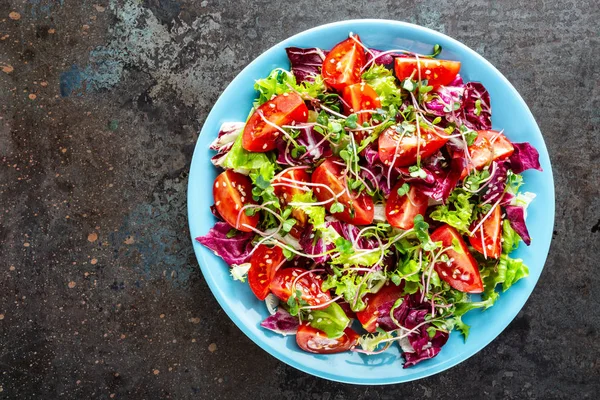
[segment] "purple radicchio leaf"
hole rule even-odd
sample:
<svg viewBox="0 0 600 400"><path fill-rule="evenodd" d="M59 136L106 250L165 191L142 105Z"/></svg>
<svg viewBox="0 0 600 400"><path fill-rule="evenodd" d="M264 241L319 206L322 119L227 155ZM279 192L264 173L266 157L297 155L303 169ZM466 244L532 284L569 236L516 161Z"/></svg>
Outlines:
<svg viewBox="0 0 600 400"><path fill-rule="evenodd" d="M493 204L499 200L501 195L503 195L500 205L508 204L513 197L513 195L505 192L508 170L510 166L508 161L503 161L499 162L493 161L491 168L492 175L488 184L485 192L482 197L482 201L485 203L489 203Z"/></svg>
<svg viewBox="0 0 600 400"><path fill-rule="evenodd" d="M356 241L357 236L360 230L356 225L350 224L340 221L334 221L332 222L327 222L326 225L330 226L340 234L343 238L352 242L356 242L356 247L360 249L372 249L378 247L378 243L375 239L371 238L366 238L363 236Z"/></svg>
<svg viewBox="0 0 600 400"><path fill-rule="evenodd" d="M228 232L233 228L228 224L224 222L217 222L209 231L206 235L195 238L197 241L214 252L218 256L222 258L228 265L238 265L249 261L250 257L250 253L253 247L251 243L255 233L247 232L238 232L231 238L227 237Z"/></svg>
<svg viewBox="0 0 600 400"><path fill-rule="evenodd" d="M523 207L519 206L513 206L507 205L503 208L505 209L506 217L514 231L519 235L526 245L530 245L531 241L525 221L525 211Z"/></svg>
<svg viewBox="0 0 600 400"><path fill-rule="evenodd" d="M299 326L299 322L297 317L293 317L286 311L279 306L275 314L271 315L261 322L261 326L272 331L280 334L284 336L288 335L292 335L296 334Z"/></svg>
<svg viewBox="0 0 600 400"><path fill-rule="evenodd" d="M465 90L465 86L441 86L429 94L433 98L424 104L425 108L432 114L438 116L448 116L449 120L453 120L452 115L455 113L459 113L463 106L463 98ZM454 105L458 103L458 106Z"/></svg>
<svg viewBox="0 0 600 400"><path fill-rule="evenodd" d="M325 242L314 229L311 224L307 224L307 226L304 231L299 241L299 243L305 253L312 255L315 255L324 253L336 247L334 243L325 244ZM316 264L323 264L330 259L331 259L331 255L325 255L313 258L313 259Z"/></svg>
<svg viewBox="0 0 600 400"><path fill-rule="evenodd" d="M362 169L361 169L360 174L362 178L371 183L371 188L379 187L386 197L390 195L392 186L396 183L400 175L400 168L392 168L390 175L390 184L389 186L387 177L389 171L389 167L384 165L379 158L377 149L371 144L366 147L363 153L366 162L361 165L371 172L370 173Z"/></svg>
<svg viewBox="0 0 600 400"><path fill-rule="evenodd" d="M386 51L375 49L368 49L371 51L367 53L367 64L371 64L371 60L375 59L372 63L380 65L389 66L394 63L394 58L399 57L408 57L408 55L401 53L397 53L393 52L389 53Z"/></svg>
<svg viewBox="0 0 600 400"><path fill-rule="evenodd" d="M428 324L421 327L418 333L409 334L408 339L414 351L415 352L404 352L403 354L406 361L403 366L403 368L407 368L413 366L422 361L435 357L441 350L442 346L444 346L447 341L449 336L447 332L436 331L434 338L430 338L427 329L429 326Z"/></svg>
<svg viewBox="0 0 600 400"><path fill-rule="evenodd" d="M226 122L222 124L217 137L211 144L209 148L218 152L210 159L213 165L220 167L224 161L226 156L233 146L236 139L241 133L245 125L243 122Z"/></svg>
<svg viewBox="0 0 600 400"><path fill-rule="evenodd" d="M285 50L290 61L291 71L296 78L297 84L305 81L309 82L313 82L316 75L320 74L321 68L326 55L324 51L318 48L306 48L306 49L294 47L289 47Z"/></svg>
<svg viewBox="0 0 600 400"><path fill-rule="evenodd" d="M396 301L390 301L379 306L377 310L378 312L377 323L380 328L386 331L390 331L393 330L398 329L402 326L397 325L391 317L390 312ZM394 309L393 314L394 318L402 325L409 311L409 304L408 297L410 296L405 296L404 300L398 307Z"/></svg>
<svg viewBox="0 0 600 400"><path fill-rule="evenodd" d="M463 98L462 123L471 129L476 130L487 130L492 128L491 119L491 107L490 96L488 92L482 84L478 82L470 82L466 84Z"/></svg>
<svg viewBox="0 0 600 400"><path fill-rule="evenodd" d="M408 175L404 179L411 182L419 191L433 200L445 202L460 180L462 172L466 166L466 161L464 157L457 156L452 158L449 163L445 158L440 151L423 162L422 168L427 174L426 178L413 178Z"/></svg>
<svg viewBox="0 0 600 400"><path fill-rule="evenodd" d="M515 174L519 174L528 169L535 169L539 171L543 171L539 162L539 154L537 150L527 142L523 143L513 143L514 151L509 159L510 163L510 168Z"/></svg>
<svg viewBox="0 0 600 400"><path fill-rule="evenodd" d="M318 132L311 127L306 127L304 128L300 128L300 133L296 139L296 141L300 146L304 146L306 148L306 152L297 154L297 157L293 157L292 154L293 145L283 140L278 141L277 146L278 153L277 162L278 164L295 166L300 165L312 165L319 159L331 155L331 149L327 140L323 141L323 135Z"/></svg>

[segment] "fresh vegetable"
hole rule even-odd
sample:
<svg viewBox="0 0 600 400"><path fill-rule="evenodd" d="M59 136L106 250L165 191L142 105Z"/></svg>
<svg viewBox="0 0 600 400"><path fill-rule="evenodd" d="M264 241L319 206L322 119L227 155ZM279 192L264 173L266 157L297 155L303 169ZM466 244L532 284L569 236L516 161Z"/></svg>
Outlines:
<svg viewBox="0 0 600 400"><path fill-rule="evenodd" d="M326 354L332 354L347 351L357 344L359 336L355 331L348 327L339 338L328 338L325 333L308 325L301 325L298 330L296 336L296 341L299 347L303 350L311 353Z"/></svg>
<svg viewBox="0 0 600 400"><path fill-rule="evenodd" d="M244 232L250 232L259 223L259 215L248 216L243 210L244 206L255 204L251 196L252 190L252 186L250 180L245 176L230 170L226 170L217 177L213 186L213 195L216 209L225 221L232 227Z"/></svg>
<svg viewBox="0 0 600 400"><path fill-rule="evenodd" d="M282 134L281 126L297 123L303 123L307 121L308 117L308 110L303 100L298 94L286 92L262 104L252 115L246 124L243 133L243 139L242 143L245 150L255 152L264 152L272 150L276 147L276 141Z"/></svg>
<svg viewBox="0 0 600 400"><path fill-rule="evenodd" d="M214 182L212 214L220 221L205 235L196 239L230 264L232 279L247 282L258 300L264 300L270 315L260 325L280 335L295 335L299 349L313 353L359 352L368 355L384 352L390 346L399 345L407 368L438 355L454 330L468 338L470 327L462 320L465 313L492 307L500 295L529 274L524 261L510 256L523 240L528 246L532 239L526 225L527 209L536 194L520 191L524 178L518 174L529 169L541 170L537 151L528 143L513 143L510 139L520 133L492 130L491 96L483 85L460 75L460 61L435 58L443 51L437 44L428 56L399 49L385 51L370 49L355 34L330 49L288 47L290 71L278 67L254 83L257 96L247 122L225 122L210 148L216 152L211 162L224 170ZM349 328L354 317L363 325L359 332Z"/></svg>

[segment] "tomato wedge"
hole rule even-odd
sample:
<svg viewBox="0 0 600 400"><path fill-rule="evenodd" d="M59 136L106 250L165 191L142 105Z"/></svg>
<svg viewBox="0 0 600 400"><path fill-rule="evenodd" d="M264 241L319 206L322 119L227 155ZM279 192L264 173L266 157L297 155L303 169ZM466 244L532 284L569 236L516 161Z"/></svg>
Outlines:
<svg viewBox="0 0 600 400"><path fill-rule="evenodd" d="M379 147L378 154L382 162L386 165L390 165L393 163L395 167L409 166L415 164L417 160L417 154L420 154L421 158L425 158L431 156L445 144L448 139L439 136L431 130L420 127L420 140L416 140L419 136L415 131L411 136L399 134L395 129L391 128L386 129L379 137L378 144Z"/></svg>
<svg viewBox="0 0 600 400"><path fill-rule="evenodd" d="M402 287L391 284L383 287L379 292L372 294L367 294L363 300L367 305L365 309L356 313L356 316L363 326L365 330L372 333L376 331L377 327L377 320L379 315L378 308L388 302L395 301L402 296Z"/></svg>
<svg viewBox="0 0 600 400"><path fill-rule="evenodd" d="M480 170L491 163L493 161L506 159L514 152L514 148L511 142L500 132L491 130L484 130L482 131L478 131L478 136L473 144L468 148L471 159L471 163L463 171L461 178L462 180L472 169Z"/></svg>
<svg viewBox="0 0 600 400"><path fill-rule="evenodd" d="M400 196L398 194L398 189L402 186L404 182L400 180L392 190L390 196L387 201L385 210L388 223L394 227L407 230L413 228L414 224L414 218L419 214L424 216L428 206L428 197L421 192L415 187L411 186L407 194Z"/></svg>
<svg viewBox="0 0 600 400"><path fill-rule="evenodd" d="M292 284L296 280L295 291L299 290L302 294L301 298L312 306L317 306L328 302L332 299L328 291L325 292L321 290L322 280L319 276L312 273L306 273L307 270L300 268L285 268L277 271L274 278L271 282L270 287L271 292L281 300L287 302L292 293ZM300 279L296 278L306 272Z"/></svg>
<svg viewBox="0 0 600 400"><path fill-rule="evenodd" d="M276 147L276 139L282 134L278 129L271 125L272 124L279 126L286 125L293 123L305 123L308 119L308 110L303 100L298 94L292 92L279 95L259 106L249 119L244 128L242 140L242 147L248 151L259 152L264 152L272 150ZM265 119L271 123L268 124Z"/></svg>
<svg viewBox="0 0 600 400"><path fill-rule="evenodd" d="M330 354L343 352L348 350L355 346L358 342L360 335L350 328L346 328L343 335L339 338L333 339L328 338L325 332L316 329L307 324L302 324L298 329L296 336L296 341L299 347L306 352L322 354Z"/></svg>
<svg viewBox="0 0 600 400"><path fill-rule="evenodd" d="M412 76L413 80L419 80L419 64L420 66L420 80L428 80L428 85L434 86L447 85L454 80L460 69L461 63L458 61L431 59L410 57L397 57L395 60L395 71L397 78L401 81Z"/></svg>
<svg viewBox="0 0 600 400"><path fill-rule="evenodd" d="M217 210L223 219L230 225L241 231L250 232L256 227L259 221L259 213L252 216L245 215L245 212L241 212L242 207L249 204L256 204L252 198L252 185L248 177L230 170L227 170L216 177L213 187L213 196Z"/></svg>
<svg viewBox="0 0 600 400"><path fill-rule="evenodd" d="M349 115L353 113L365 110L372 110L381 107L381 103L375 90L369 85L363 82L344 87L342 93L342 97L345 103L344 108L346 114ZM359 125L369 121L371 117L371 113L359 113L357 121ZM359 144L367 136L366 131L356 131L354 133L357 144Z"/></svg>
<svg viewBox="0 0 600 400"><path fill-rule="evenodd" d="M310 182L310 176L305 169L289 168L278 175L273 181L275 195L279 198L280 202L284 205L292 201L294 195L306 193L304 190L298 188L301 184ZM290 232L290 234L296 238L299 238L305 228L307 221L307 217L304 211L298 208L297 208L292 211L292 216L297 221Z"/></svg>
<svg viewBox="0 0 600 400"><path fill-rule="evenodd" d="M345 113L348 115L364 110L374 110L381 107L381 103L375 90L369 85L364 82L361 82L344 87L342 91L342 97L345 103L344 108ZM371 116L371 113L358 113L358 123L362 125L364 122L368 122Z"/></svg>
<svg viewBox="0 0 600 400"><path fill-rule="evenodd" d="M514 151L514 147L511 142L507 139L505 135L500 132L492 130L483 130L478 132L478 137L483 137L487 139L490 143L492 147L493 153L493 160L500 160L505 159L511 156Z"/></svg>
<svg viewBox="0 0 600 400"><path fill-rule="evenodd" d="M356 225L365 225L369 224L373 221L374 213L374 207L372 198L364 191L358 196L353 192L348 193L349 191L344 181L343 168L344 170L342 159L328 158L315 169L312 175L312 183L324 185L327 187L318 187L314 188L314 192L317 199L321 202L332 200L336 195L340 194L337 198L337 202L343 205L344 209L340 212L332 213L335 217L342 221ZM335 201L331 201L325 205L329 212ZM336 164L337 160L342 165Z"/></svg>
<svg viewBox="0 0 600 400"><path fill-rule="evenodd" d="M472 247L480 253L492 258L499 258L502 250L501 239L502 235L501 230L502 223L500 206L496 205L492 211L491 214L475 232L473 236L469 237L469 241ZM474 229L479 223L479 221L473 223L470 229Z"/></svg>
<svg viewBox="0 0 600 400"><path fill-rule="evenodd" d="M355 36L355 40L351 38L345 40L337 44L327 55L322 66L322 75L326 84L336 90L340 90L346 86L357 83L361 81L361 71L366 62L366 58L363 48L357 41L361 42L359 37Z"/></svg>
<svg viewBox="0 0 600 400"><path fill-rule="evenodd" d="M259 300L264 300L270 291L270 285L275 275L275 273L284 260L284 256L282 250L277 246L270 248L262 244L261 243L252 255L250 262L251 266L248 272L248 279L249 285L252 291Z"/></svg>
<svg viewBox="0 0 600 400"><path fill-rule="evenodd" d="M451 226L444 224L433 232L430 236L433 242L442 242L443 247L453 247L453 241L457 241L462 251L460 254L452 248L444 252L451 261L436 263L434 267L440 278L448 283L454 288L462 292L473 293L479 293L483 292L483 285L477 263L467 248L466 244L460 234Z"/></svg>

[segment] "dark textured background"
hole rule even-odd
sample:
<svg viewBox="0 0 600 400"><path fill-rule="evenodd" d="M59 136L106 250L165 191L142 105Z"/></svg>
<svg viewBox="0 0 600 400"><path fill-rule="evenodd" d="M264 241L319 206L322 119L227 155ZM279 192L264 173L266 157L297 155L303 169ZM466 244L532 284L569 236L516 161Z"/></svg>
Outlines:
<svg viewBox="0 0 600 400"><path fill-rule="evenodd" d="M598 398L600 393L600 299L598 273L600 248L600 179L598 2L563 0L486 2L482 0L375 1L345 2L299 0L286 5L260 1L127 0L0 0L0 399L173 398L240 399L388 399L505 398ZM543 132L554 167L557 195L554 239L544 273L528 303L510 327L483 351L455 368L428 379L389 387L359 387L320 380L290 368L259 349L233 325L217 304L199 272L187 232L186 209L187 171L199 129L220 92L249 61L277 42L297 32L326 22L359 17L389 18L413 22L444 32L478 51L506 75L527 101Z"/></svg>

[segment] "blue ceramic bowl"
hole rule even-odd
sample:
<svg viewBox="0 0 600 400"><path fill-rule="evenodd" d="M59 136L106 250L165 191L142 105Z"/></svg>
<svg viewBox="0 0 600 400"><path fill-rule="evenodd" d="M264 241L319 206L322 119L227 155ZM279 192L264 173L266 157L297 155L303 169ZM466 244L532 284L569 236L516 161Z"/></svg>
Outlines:
<svg viewBox="0 0 600 400"><path fill-rule="evenodd" d="M528 107L515 89L502 74L480 55L456 40L435 31L407 23L387 20L351 20L320 26L298 34L270 48L247 66L229 85L215 104L203 127L194 152L189 178L188 195L189 226L192 238L206 234L215 221L208 207L213 203L211 185L218 171L210 164L211 151L207 148L217 134L221 123L229 121L245 121L256 93L253 89L254 80L264 77L275 67L290 68L284 48L289 46L331 48L337 43L347 38L349 32L357 33L367 46L383 50L400 48L427 54L437 42L444 48L440 58L462 61L461 74L467 81L478 81L483 83L491 95L493 128L498 130L503 129L509 139L517 142L528 141L539 150L543 172L529 171L524 172L524 190L536 193L537 197L528 210L528 227L533 240L531 246L521 245L513 256L524 259L530 269L530 276L520 281L500 297L495 306L485 312L475 311L468 313L464 319L472 328L467 342L455 331L438 356L407 369L402 368L402 358L396 345L382 355L368 356L350 352L332 355L315 355L303 352L296 345L294 337L283 337L261 328L258 324L269 314L264 303L257 300L247 285L231 279L227 265L209 250L193 240L193 246L204 277L217 300L236 325L250 338L267 352L284 362L307 373L331 380L356 384L389 384L409 381L432 375L458 364L476 353L498 336L513 319L524 305L540 276L548 253L554 222L555 203L552 171L546 147L539 129Z"/></svg>

